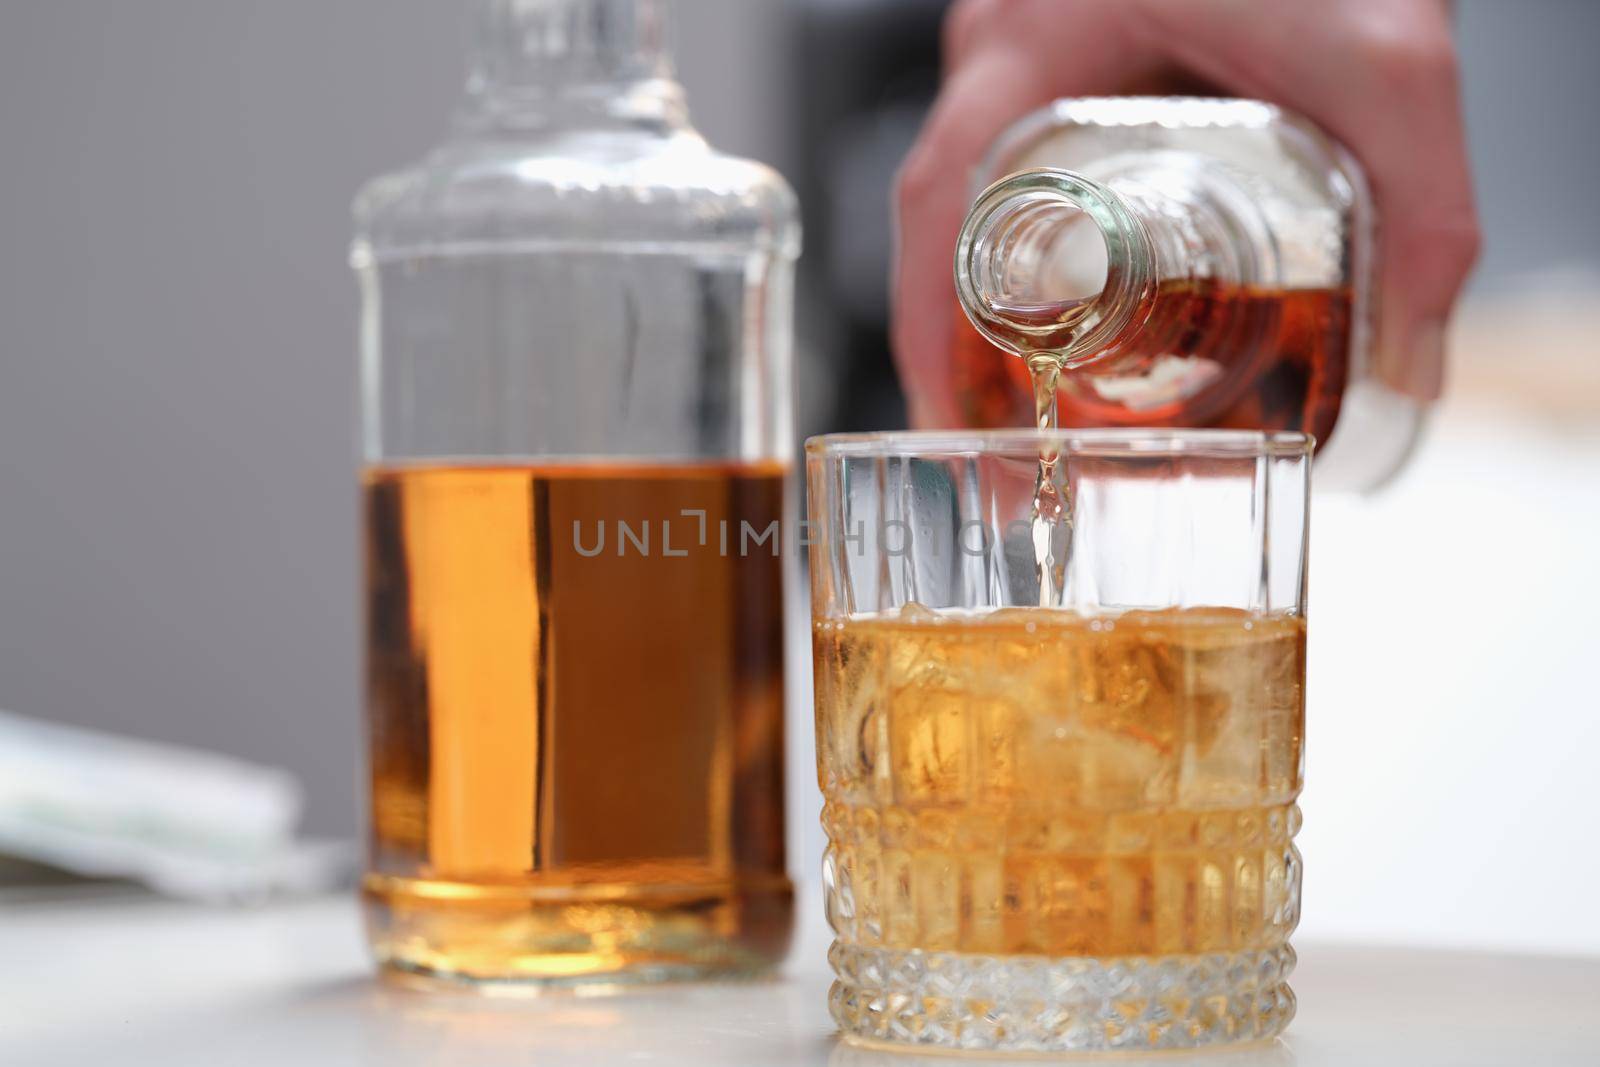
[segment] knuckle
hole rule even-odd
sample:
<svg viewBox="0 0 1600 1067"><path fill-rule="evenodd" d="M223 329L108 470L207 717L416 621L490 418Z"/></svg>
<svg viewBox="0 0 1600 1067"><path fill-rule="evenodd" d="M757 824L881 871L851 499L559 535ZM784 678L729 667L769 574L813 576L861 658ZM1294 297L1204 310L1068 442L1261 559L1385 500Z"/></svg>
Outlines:
<svg viewBox="0 0 1600 1067"><path fill-rule="evenodd" d="M1367 50L1374 70L1385 80L1398 86L1434 84L1456 80L1457 72L1457 52L1447 33L1415 31L1400 27L1384 27L1368 31Z"/></svg>
<svg viewBox="0 0 1600 1067"><path fill-rule="evenodd" d="M1481 230L1469 207L1457 212L1440 214L1429 220L1415 220L1398 238L1395 246L1396 264L1407 264L1406 275L1411 284L1453 292L1467 276L1478 257L1482 243Z"/></svg>
<svg viewBox="0 0 1600 1067"><path fill-rule="evenodd" d="M1482 236L1480 228L1474 217L1467 216L1444 227L1437 232L1435 239L1440 254L1455 262L1464 272L1477 260L1482 248Z"/></svg>

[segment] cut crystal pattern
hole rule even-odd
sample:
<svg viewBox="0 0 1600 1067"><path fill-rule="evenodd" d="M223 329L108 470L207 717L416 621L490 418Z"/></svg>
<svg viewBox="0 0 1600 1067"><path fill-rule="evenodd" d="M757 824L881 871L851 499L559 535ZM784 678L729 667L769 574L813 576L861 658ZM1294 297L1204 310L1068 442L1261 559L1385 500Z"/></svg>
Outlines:
<svg viewBox="0 0 1600 1067"><path fill-rule="evenodd" d="M1295 1013L1295 997L1285 981L1296 963L1292 947L1228 954L1108 959L989 956L856 947L835 941L828 955L837 978L829 993L830 1013L844 1036L938 1048L1045 1052L1186 1048L1270 1038L1282 1032Z"/></svg>

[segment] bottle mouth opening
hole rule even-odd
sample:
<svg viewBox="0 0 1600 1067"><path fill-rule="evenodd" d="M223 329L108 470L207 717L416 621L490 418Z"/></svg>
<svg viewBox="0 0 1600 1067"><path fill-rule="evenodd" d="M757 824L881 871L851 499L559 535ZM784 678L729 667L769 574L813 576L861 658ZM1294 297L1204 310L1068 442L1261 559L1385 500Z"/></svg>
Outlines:
<svg viewBox="0 0 1600 1067"><path fill-rule="evenodd" d="M996 220L991 255L979 257L977 266L979 294L992 314L1024 318L1052 310L1063 314L1101 296L1107 281L1107 254L1102 232L1090 213L1078 204L1047 195L1029 194L1023 202Z"/></svg>
<svg viewBox="0 0 1600 1067"><path fill-rule="evenodd" d="M955 266L958 294L965 312L978 330L1000 347L1026 358L1048 353L1066 366L1091 357L1127 326L1149 274L1148 240L1141 225L1117 195L1098 183L1068 171L1044 168L1017 173L997 181L980 195L966 218L958 243Z"/></svg>

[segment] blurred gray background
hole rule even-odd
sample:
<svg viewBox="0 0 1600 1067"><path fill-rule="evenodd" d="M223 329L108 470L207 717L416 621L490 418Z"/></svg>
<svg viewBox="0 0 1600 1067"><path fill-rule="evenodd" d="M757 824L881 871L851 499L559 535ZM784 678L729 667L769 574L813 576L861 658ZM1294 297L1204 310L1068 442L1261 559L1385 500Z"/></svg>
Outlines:
<svg viewBox="0 0 1600 1067"><path fill-rule="evenodd" d="M0 709L221 750L294 769L309 786L308 828L350 834L357 824L359 654L355 472L355 288L346 263L350 199L363 181L419 155L441 137L463 81L466 4L449 0L276 0L269 2L58 0L0 4L0 140L6 146L0 224ZM722 146L778 162L783 150L777 7L739 0L689 0L678 53L699 119Z"/></svg>
<svg viewBox="0 0 1600 1067"><path fill-rule="evenodd" d="M26 714L211 748L294 769L309 786L309 829L346 835L356 828L359 706L354 363L355 290L345 263L349 198L364 179L414 157L440 137L462 80L464 5L448 0L278 0L274 2L58 0L0 5L0 142L5 146L0 228L0 707ZM698 126L720 147L777 163L810 200L811 280L801 313L806 431L898 418L884 355L840 344L849 317L880 317L888 178L930 84L938 3L681 1L677 57ZM1459 4L1470 126L1487 239L1475 295L1543 285L1551 270L1600 272L1600 219L1592 194L1600 153L1592 119L1600 96L1600 5L1584 0ZM843 56L828 41L853 19L868 19L887 40L920 42L903 83L862 87L851 105L811 106L848 79L837 63L872 61L874 47ZM875 239L854 250L829 241L829 233L864 232Z"/></svg>

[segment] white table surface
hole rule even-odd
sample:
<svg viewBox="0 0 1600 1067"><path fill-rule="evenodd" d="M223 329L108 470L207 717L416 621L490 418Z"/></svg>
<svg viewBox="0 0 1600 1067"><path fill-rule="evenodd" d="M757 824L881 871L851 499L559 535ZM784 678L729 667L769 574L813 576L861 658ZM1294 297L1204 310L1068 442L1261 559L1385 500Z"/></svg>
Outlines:
<svg viewBox="0 0 1600 1067"><path fill-rule="evenodd" d="M150 900L61 904L0 904L0 1062L10 1067L69 1067L76 1064L316 1065L323 1064L603 1067L613 1064L676 1064L700 1067L816 1064L897 1067L960 1063L957 1058L860 1051L837 1043L825 1011L827 932L807 914L790 965L781 977L761 983L663 987L617 995L496 998L421 993L376 982L365 956L354 902L341 897L247 910L206 909ZM1286 1037L1269 1045L1219 1052L1097 1059L1093 1062L1316 1067L1370 1065L1600 1065L1600 959L1502 955L1307 943L1294 978L1300 1010Z"/></svg>

